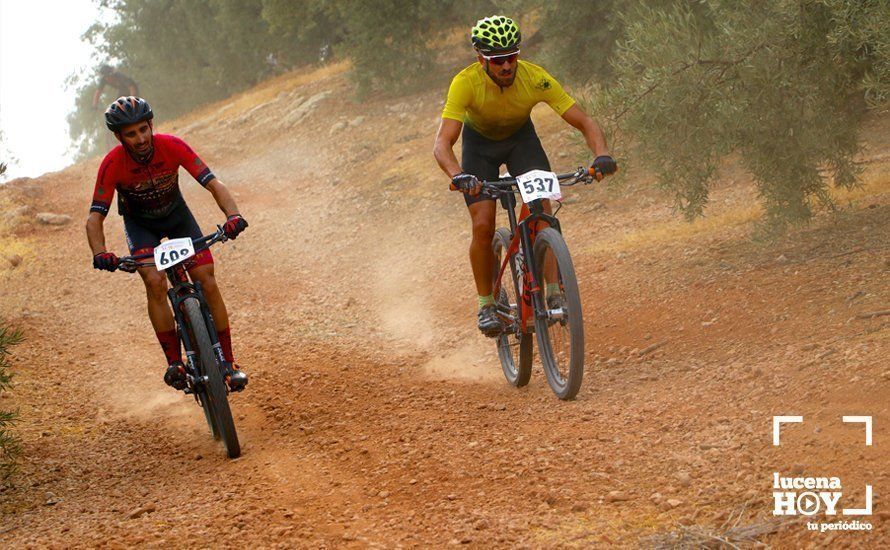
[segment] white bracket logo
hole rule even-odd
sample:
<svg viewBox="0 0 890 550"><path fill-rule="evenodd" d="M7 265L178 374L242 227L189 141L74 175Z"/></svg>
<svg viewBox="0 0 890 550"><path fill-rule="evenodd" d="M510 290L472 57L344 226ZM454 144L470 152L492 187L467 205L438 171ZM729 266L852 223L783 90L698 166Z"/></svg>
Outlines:
<svg viewBox="0 0 890 550"><path fill-rule="evenodd" d="M784 423L803 423L803 416L773 416L773 446L780 446L780 426Z"/></svg>
<svg viewBox="0 0 890 550"><path fill-rule="evenodd" d="M797 512L808 516L817 513L820 507L819 497L823 499L827 508L826 513L834 516L834 505L842 494L838 492L822 492L818 493L806 492L799 494L792 492L774 492L774 497L776 501L775 515L792 515ZM778 489L788 484L788 488L801 489L805 488L810 489L812 485L817 486L821 483L829 486L821 488L840 489L840 480L835 478L783 478L776 472L774 478L774 488ZM772 428L773 446L780 446L780 436L782 423L803 423L803 416L793 415L789 416L773 416ZM865 424L865 446L873 446L872 431L872 416L842 416L843 423ZM873 490L871 485L865 485L865 508L844 508L842 513L846 516L857 515L872 515ZM833 482L837 482L837 487L832 486Z"/></svg>
<svg viewBox="0 0 890 550"><path fill-rule="evenodd" d="M872 446L872 416L843 416L841 420L845 423L861 423L865 424L865 446Z"/></svg>

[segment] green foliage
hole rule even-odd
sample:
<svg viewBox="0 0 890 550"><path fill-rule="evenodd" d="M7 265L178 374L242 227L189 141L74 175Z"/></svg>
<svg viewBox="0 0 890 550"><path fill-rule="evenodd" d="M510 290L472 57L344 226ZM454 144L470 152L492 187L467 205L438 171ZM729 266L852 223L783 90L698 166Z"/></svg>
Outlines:
<svg viewBox="0 0 890 550"><path fill-rule="evenodd" d="M109 97L110 91L106 91L96 110L92 109L92 100L98 80L98 75L90 74L89 78L73 74L68 80L68 88L75 88L74 109L68 115L69 135L76 158L85 158L99 154L102 150L105 128L103 115L104 107L115 99Z"/></svg>
<svg viewBox="0 0 890 550"><path fill-rule="evenodd" d="M334 46L343 42L344 30L336 19L336 13L333 3L319 0L305 0L297 2L290 0L262 0L262 17L269 27L269 32L277 47L276 54L282 62L288 65L302 65L317 60L321 48L326 45Z"/></svg>
<svg viewBox="0 0 890 550"><path fill-rule="evenodd" d="M10 431L10 427L14 424L16 417L14 412L0 410L0 483L6 482L16 469L16 459L19 453L19 447L17 439ZM23 340L22 333L3 324L0 328L0 392L8 390L11 386L11 380L12 376L10 372L11 366L9 362L9 349Z"/></svg>
<svg viewBox="0 0 890 550"><path fill-rule="evenodd" d="M689 219L703 214L718 165L729 155L737 156L756 181L771 231L809 218L817 208L833 208L828 185L850 188L857 183L857 133L865 109L886 103L890 94L890 0L598 0L593 2L578 0L300 0L100 0L119 17L115 22L95 25L85 34L121 71L135 79L161 119L176 116L200 105L233 94L284 68L316 62L321 46L332 46L337 56L353 60L352 74L359 98L373 91L395 95L443 82L442 66L463 58L461 51L436 49L456 28L466 33L478 18L500 12L517 19L525 31L524 41L536 62L538 43L543 47L542 61L561 79L594 93L592 106L611 135L628 137L614 148L658 173L662 185L673 192L678 207ZM97 152L105 143L101 113L89 109L98 75L72 77L77 108L69 117L72 138L80 155Z"/></svg>
<svg viewBox="0 0 890 550"><path fill-rule="evenodd" d="M821 0L829 10L832 25L826 39L833 45L837 56L850 66L864 93L867 102L874 107L884 104L890 99L890 32L887 27L890 23L890 0L865 0L861 1L839 0Z"/></svg>
<svg viewBox="0 0 890 550"><path fill-rule="evenodd" d="M141 94L151 102L158 120L178 116L200 105L234 94L283 69L317 62L322 46L331 46L339 56L354 61L352 75L359 97L373 90L395 95L428 84L437 56L430 43L457 24L467 26L494 7L488 0L455 0L444 2L433 0L306 0L298 2L287 0L101 0L100 4L118 16L112 23L95 23L83 36L95 45L104 59L111 60L119 70L137 81ZM78 157L99 153L107 143L101 113L117 92L106 87L98 109L92 110L92 97L100 81L97 72L70 77L68 85L75 90L75 109L68 117L71 138Z"/></svg>
<svg viewBox="0 0 890 550"><path fill-rule="evenodd" d="M357 87L359 98L376 89L397 93L416 89L417 83L423 82L433 66L434 57L429 43L442 28L436 23L447 15L448 4L435 0L420 0L413 2L405 2L397 0L344 0L336 3L337 17L346 29L345 51L352 58L354 65L352 75Z"/></svg>
<svg viewBox="0 0 890 550"><path fill-rule="evenodd" d="M102 0L100 4L116 13L117 19L110 23L95 23L83 36L95 45L105 59L116 60L118 70L136 80L142 95L149 100L159 119L178 116L199 105L221 99L255 84L273 72L273 67L267 60L270 54L275 56L277 46L262 15L264 3L260 0ZM98 74L72 76L68 84L76 90L75 109L68 117L71 137L76 151L80 157L98 152L105 142L102 111L114 98L116 90L107 88L96 112L92 108L92 97L99 82Z"/></svg>
<svg viewBox="0 0 890 550"><path fill-rule="evenodd" d="M619 0L602 0L594 3L589 0L557 0L544 3L538 35L532 39L535 44L540 43L545 55L543 60L564 75L565 82L583 85L591 81L605 83L612 74L610 62L616 41L623 33L624 22L619 16L621 6L625 4ZM527 33L526 38L531 38Z"/></svg>
<svg viewBox="0 0 890 550"><path fill-rule="evenodd" d="M857 169L852 160L858 149L857 134L865 105L864 94L876 101L886 94L887 32L890 16L886 1L858 2L824 1L707 0L692 8L684 1L665 9L642 4L624 14L625 35L612 61L616 77L606 93L593 106L612 127L632 134L636 146L632 155L659 175L660 183L675 194L677 205L688 218L702 215L718 163L731 152L739 155L743 166L753 175L766 211L766 229L771 232L810 218L816 206L833 208L828 189L829 178L836 186L850 188L857 183ZM866 31L858 23L873 20Z"/></svg>

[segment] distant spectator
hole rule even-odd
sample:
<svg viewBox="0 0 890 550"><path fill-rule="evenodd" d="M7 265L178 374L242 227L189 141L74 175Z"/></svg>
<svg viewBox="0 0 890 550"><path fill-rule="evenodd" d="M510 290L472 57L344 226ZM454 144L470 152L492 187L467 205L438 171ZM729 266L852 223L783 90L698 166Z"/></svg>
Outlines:
<svg viewBox="0 0 890 550"><path fill-rule="evenodd" d="M331 45L329 43L325 43L319 50L319 63L323 65L324 64L332 60L333 52Z"/></svg>
<svg viewBox="0 0 890 550"><path fill-rule="evenodd" d="M110 86L118 91L116 97L127 96L139 96L137 84L132 78L117 71L112 67L106 64L102 64L99 70L100 78L92 102L93 110L98 107L102 93L106 85Z"/></svg>

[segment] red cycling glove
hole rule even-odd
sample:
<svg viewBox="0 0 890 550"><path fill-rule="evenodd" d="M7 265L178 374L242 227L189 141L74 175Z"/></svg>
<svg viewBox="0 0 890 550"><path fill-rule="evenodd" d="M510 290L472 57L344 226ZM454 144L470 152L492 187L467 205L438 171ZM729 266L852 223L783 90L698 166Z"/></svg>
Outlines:
<svg viewBox="0 0 890 550"><path fill-rule="evenodd" d="M223 227L224 232L227 238L231 239L235 239L242 231L248 227L248 223L239 213L228 217L226 222Z"/></svg>
<svg viewBox="0 0 890 550"><path fill-rule="evenodd" d="M104 252L95 255L93 259L93 267L100 270L115 271L120 263L120 259L113 253L109 252Z"/></svg>

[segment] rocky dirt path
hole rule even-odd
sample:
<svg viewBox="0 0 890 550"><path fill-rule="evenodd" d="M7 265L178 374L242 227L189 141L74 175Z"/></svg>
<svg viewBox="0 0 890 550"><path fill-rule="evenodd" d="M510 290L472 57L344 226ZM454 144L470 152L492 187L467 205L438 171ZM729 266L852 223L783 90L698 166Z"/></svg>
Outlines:
<svg viewBox="0 0 890 550"><path fill-rule="evenodd" d="M796 523L761 538L778 547L836 544L879 547L890 544L884 503L890 484L884 447L857 448L858 432L835 421L843 414L874 414L875 442L888 441L889 317L856 317L888 307L890 204L887 164L870 165L867 192L851 196L851 216L796 232L780 245L755 246L737 216L755 199L749 186L729 185L715 193L712 219L690 227L675 221L656 193L580 189L561 215L580 275L585 308L589 372L576 402L557 402L537 368L530 386L517 391L503 382L493 345L473 332L471 284L464 253L468 230L458 198L443 193L428 151L439 98L427 93L390 109L366 109L325 98L286 136L262 136L234 113L221 124L188 122L189 141L236 193L251 226L243 238L216 249L218 275L232 313L237 356L251 371L250 389L232 400L245 455L231 462L209 438L198 406L166 388L137 278L91 271L79 221L58 227L24 223L0 241L23 261L0 271L0 315L25 328L29 340L15 351L17 387L1 405L20 409L24 459L16 485L0 494L0 547L134 546L389 547L464 545L483 547L648 546L650 536L697 525L714 530L740 512L742 525L770 520L772 471L841 476L851 489L872 483L877 500L872 533L812 534ZM92 184L96 161L3 190L2 200L82 217ZM774 414L805 414L813 423L788 432L787 446L771 446L770 421ZM559 122L544 113L539 125L549 151L568 150ZM190 182L186 196L205 228L220 216ZM338 90L346 84L335 73L301 88L301 98ZM106 226L110 241L122 249L119 217L111 215ZM560 165L577 161L557 153Z"/></svg>

